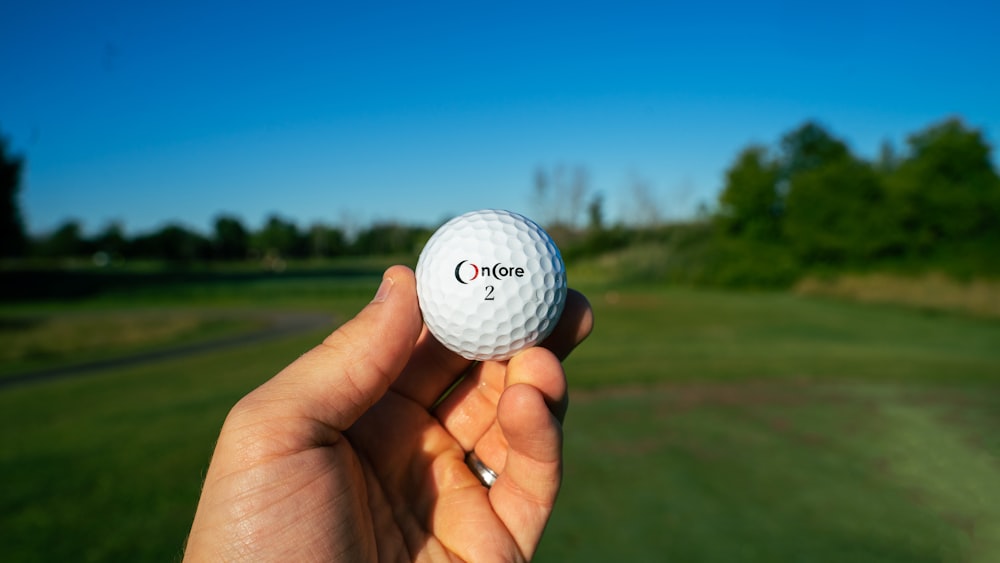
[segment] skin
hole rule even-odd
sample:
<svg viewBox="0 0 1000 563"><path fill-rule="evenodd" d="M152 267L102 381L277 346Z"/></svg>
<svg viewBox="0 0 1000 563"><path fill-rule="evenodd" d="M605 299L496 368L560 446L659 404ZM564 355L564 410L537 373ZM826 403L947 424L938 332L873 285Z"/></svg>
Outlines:
<svg viewBox="0 0 1000 563"><path fill-rule="evenodd" d="M185 553L185 560L378 561L523 561L533 557L557 496L562 474L562 422L568 403L566 379L560 362L590 333L594 319L585 297L571 289L558 327L542 346L526 349L508 361L470 362L446 350L425 330L418 307L413 272L402 265L387 270L374 300L358 315L234 406L223 426L205 481ZM464 463L467 451L473 451L500 476L491 488L484 487ZM450 394L441 397L465 374Z"/></svg>

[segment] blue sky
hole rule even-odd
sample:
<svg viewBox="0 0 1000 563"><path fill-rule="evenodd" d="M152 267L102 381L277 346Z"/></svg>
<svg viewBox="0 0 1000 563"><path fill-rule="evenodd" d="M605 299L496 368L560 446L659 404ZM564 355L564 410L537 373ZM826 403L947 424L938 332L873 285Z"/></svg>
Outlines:
<svg viewBox="0 0 1000 563"><path fill-rule="evenodd" d="M0 132L27 163L20 205L31 233L42 233L74 217L91 233L117 220L132 234L176 221L207 233L218 214L234 214L255 229L273 212L306 226L317 221L354 227L387 220L429 224L474 208L503 207L537 215L531 181L537 167L586 167L591 193L601 192L610 219L628 217L637 203L630 186L642 181L664 218L689 217L699 203L714 203L726 170L740 149L753 142L770 144L807 119L819 120L863 157L872 157L885 139L901 147L908 135L955 114L985 133L992 145L1000 138L1000 2L802 2L764 0L757 2L355 2L82 2L34 0L0 5Z"/></svg>

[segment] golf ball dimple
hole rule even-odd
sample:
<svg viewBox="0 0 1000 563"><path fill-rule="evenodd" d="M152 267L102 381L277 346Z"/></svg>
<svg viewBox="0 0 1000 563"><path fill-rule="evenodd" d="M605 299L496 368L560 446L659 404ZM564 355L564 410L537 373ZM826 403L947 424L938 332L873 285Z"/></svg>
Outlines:
<svg viewBox="0 0 1000 563"><path fill-rule="evenodd" d="M559 251L549 235L537 224L520 214L502 210L481 210L467 213L449 220L433 234L420 254L416 269L418 300L425 324L434 337L450 350L470 360L505 360L525 348L538 344L552 332L564 308L567 290L565 267Z"/></svg>

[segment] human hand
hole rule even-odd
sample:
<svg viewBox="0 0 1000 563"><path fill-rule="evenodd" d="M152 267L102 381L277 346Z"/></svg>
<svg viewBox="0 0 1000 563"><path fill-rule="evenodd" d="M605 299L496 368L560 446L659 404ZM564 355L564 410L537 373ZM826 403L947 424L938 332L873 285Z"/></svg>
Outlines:
<svg viewBox="0 0 1000 563"><path fill-rule="evenodd" d="M446 350L424 328L418 307L413 272L399 265L387 270L374 300L354 318L234 406L224 424L207 475L185 553L185 560L213 559L377 561L418 560L516 561L532 558L550 514L562 479L562 422L567 406L566 382L560 361L591 332L593 316L586 298L571 289L561 321L542 347L529 348L507 361L472 363ZM499 475L492 487L486 488L466 465L466 453L473 452ZM464 373L465 377L439 401Z"/></svg>

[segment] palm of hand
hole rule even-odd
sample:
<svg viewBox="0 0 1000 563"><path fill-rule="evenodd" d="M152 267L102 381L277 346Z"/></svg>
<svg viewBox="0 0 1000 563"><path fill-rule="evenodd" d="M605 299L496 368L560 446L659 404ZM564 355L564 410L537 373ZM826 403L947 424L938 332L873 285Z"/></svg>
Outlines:
<svg viewBox="0 0 1000 563"><path fill-rule="evenodd" d="M528 505L529 511L520 510L519 490L511 490L503 478L490 491L482 486L465 465L462 441L470 441L486 459L502 460L507 455L505 440L494 416L468 416L466 412L488 398L490 385L483 380L503 369L504 364L481 364L435 412L392 389L345 433L339 433L317 420L295 419L257 423L252 399L243 403L226 422L229 430L244 437L236 442L254 445L240 448L258 460L226 477L232 497L245 500L232 505L240 529L232 532L242 536L240 556L273 560L312 559L353 561L394 560L518 560L528 556L519 544L524 541L532 551L554 499ZM514 530L522 530L535 519L529 533L515 537L501 516L505 514L514 518ZM558 478L559 458L529 462L548 466L552 478ZM244 426L240 423L243 416L256 420ZM455 422L457 438L446 427Z"/></svg>
<svg viewBox="0 0 1000 563"><path fill-rule="evenodd" d="M544 348L529 349L508 362L471 363L445 351L421 327L412 291L412 275L396 271L397 296L358 317L235 406L224 426L208 475L186 554L190 559L206 554L232 559L373 561L440 560L510 561L531 558L552 508L561 478L561 421L566 405L565 379L559 361L591 331L590 308L579 294L572 294L563 320ZM491 489L484 488L466 466L463 457L472 450L501 475ZM395 319L386 330L362 331L378 314ZM442 402L437 399L467 370L465 377ZM371 362L374 353L388 359ZM331 383L331 373L343 375Z"/></svg>

